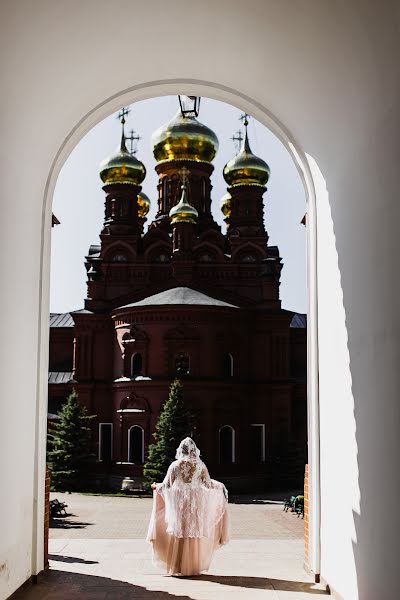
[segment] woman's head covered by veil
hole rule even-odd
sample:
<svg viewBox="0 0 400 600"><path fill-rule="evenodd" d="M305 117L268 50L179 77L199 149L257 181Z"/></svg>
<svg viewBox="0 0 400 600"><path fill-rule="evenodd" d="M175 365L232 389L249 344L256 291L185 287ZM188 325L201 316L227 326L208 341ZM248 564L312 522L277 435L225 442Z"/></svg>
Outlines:
<svg viewBox="0 0 400 600"><path fill-rule="evenodd" d="M175 458L179 460L198 460L200 457L200 451L197 447L195 443L190 437L187 437L181 441L177 449Z"/></svg>

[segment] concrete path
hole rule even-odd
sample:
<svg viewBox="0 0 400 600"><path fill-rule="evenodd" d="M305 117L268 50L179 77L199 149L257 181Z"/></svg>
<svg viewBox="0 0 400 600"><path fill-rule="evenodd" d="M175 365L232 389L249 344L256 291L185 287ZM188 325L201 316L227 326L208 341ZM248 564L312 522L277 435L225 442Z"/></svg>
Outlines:
<svg viewBox="0 0 400 600"><path fill-rule="evenodd" d="M209 572L202 576L190 578L164 576L151 562L151 548L142 538L147 526L151 503L150 499L107 498L73 495L66 498L69 508L77 516L66 518L67 526L51 529L50 552L51 570L42 582L19 596L20 600L172 600L176 598L183 600L217 600L221 599L240 600L314 600L328 596L319 586L313 584L302 568L303 554L302 521L292 514L283 512L281 505L255 504L230 504L232 542L216 552Z"/></svg>

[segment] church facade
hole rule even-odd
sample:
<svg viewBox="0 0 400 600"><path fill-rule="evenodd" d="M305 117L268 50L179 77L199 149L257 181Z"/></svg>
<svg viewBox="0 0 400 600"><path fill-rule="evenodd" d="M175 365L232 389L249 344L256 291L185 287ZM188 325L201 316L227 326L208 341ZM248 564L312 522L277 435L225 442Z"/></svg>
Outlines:
<svg viewBox="0 0 400 600"><path fill-rule="evenodd" d="M141 189L146 167L126 148L123 110L121 144L117 151L101 164L100 173L105 194L105 217L99 245L92 245L86 258L87 294L83 309L69 313L51 315L50 337L49 412L54 418L68 392L75 387L81 403L93 414L93 439L98 460L92 471L96 481L118 486L125 476L140 481L148 446L171 381L177 377L183 381L185 401L196 416L199 446L212 474L226 481L233 489L260 488L274 482L279 484L294 461L301 470L306 457L306 318L281 308L279 286L282 263L277 246L269 246L263 215L263 197L269 177L268 163L252 153L246 129L241 149L223 169L228 191L220 203L228 229L223 234L211 211L211 176L218 143L215 133L193 117L185 117L180 113L154 133L152 140L158 178L158 205L154 221L144 230L150 202Z"/></svg>

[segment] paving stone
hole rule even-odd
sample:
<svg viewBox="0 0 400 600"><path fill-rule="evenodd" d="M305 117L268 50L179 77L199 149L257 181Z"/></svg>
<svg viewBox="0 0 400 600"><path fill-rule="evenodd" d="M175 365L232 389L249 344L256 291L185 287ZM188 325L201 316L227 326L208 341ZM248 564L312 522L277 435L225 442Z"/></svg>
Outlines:
<svg viewBox="0 0 400 600"><path fill-rule="evenodd" d="M292 514L283 512L281 504L230 504L231 528L231 542L215 553L210 571L198 577L169 577L152 565L150 545L144 540L151 509L151 499L118 498L56 494L60 500L67 502L69 510L76 516L66 518L66 527L59 527L51 530L49 549L51 569L41 583L20 594L18 600L221 600L316 600L326 595L320 586L314 585L303 569L303 521ZM91 523L84 526L74 527L75 523Z"/></svg>

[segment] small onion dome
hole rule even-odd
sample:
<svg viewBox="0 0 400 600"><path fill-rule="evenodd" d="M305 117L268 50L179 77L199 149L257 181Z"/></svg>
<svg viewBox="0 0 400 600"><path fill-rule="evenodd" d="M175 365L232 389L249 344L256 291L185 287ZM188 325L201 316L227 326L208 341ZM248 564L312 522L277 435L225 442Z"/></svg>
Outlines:
<svg viewBox="0 0 400 600"><path fill-rule="evenodd" d="M182 185L182 194L179 203L170 210L169 215L171 219L171 223L173 224L181 222L196 224L198 216L198 212L195 207L191 206L188 201L187 194L187 190L186 181Z"/></svg>
<svg viewBox="0 0 400 600"><path fill-rule="evenodd" d="M237 155L226 164L223 171L223 175L227 183L232 186L242 184L255 184L265 186L270 176L270 169L266 162L252 153L250 147L246 128L245 136L242 147Z"/></svg>
<svg viewBox="0 0 400 600"><path fill-rule="evenodd" d="M179 110L171 121L163 125L153 133L152 138L153 153L157 162L168 160L180 160L184 159L189 160L211 162L215 156L218 149L218 138L212 130L198 121L195 117L184 117Z"/></svg>
<svg viewBox="0 0 400 600"><path fill-rule="evenodd" d="M222 197L221 202L221 210L225 217L227 218L230 216L231 212L231 203L232 199L231 194L228 192Z"/></svg>
<svg viewBox="0 0 400 600"><path fill-rule="evenodd" d="M142 191L140 191L137 197L138 211L138 215L140 218L144 218L148 213L150 208L150 200L146 194Z"/></svg>
<svg viewBox="0 0 400 600"><path fill-rule="evenodd" d="M106 159L100 164L100 176L105 185L118 183L125 184L132 184L139 185L144 180L146 173L145 166L134 155L129 153L126 147L124 132L122 135L120 148L116 152Z"/></svg>

